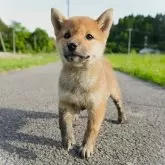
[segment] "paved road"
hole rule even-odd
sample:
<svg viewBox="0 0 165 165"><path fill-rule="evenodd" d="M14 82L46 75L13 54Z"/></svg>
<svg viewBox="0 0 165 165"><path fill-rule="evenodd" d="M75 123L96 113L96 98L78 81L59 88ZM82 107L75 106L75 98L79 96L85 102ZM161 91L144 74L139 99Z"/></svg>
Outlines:
<svg viewBox="0 0 165 165"><path fill-rule="evenodd" d="M125 101L125 107L129 121L129 123L121 125L115 124L115 121L117 117L117 112L112 102L109 101L108 111L99 136L96 150L94 156L86 160L80 159L76 154L76 148L70 151L69 153L62 148L61 145L60 133L58 127L57 92L57 81L59 74L60 66L58 62L57 64L50 64L46 66L39 67L16 72L12 72L6 75L0 75L0 165L74 165L80 164L83 165L98 165L96 164L105 165L165 165L165 90L157 86L146 83L130 77L124 74L118 73L117 74ZM75 124L75 131L77 143L80 146L85 129L86 116L86 112L82 112L80 119Z"/></svg>

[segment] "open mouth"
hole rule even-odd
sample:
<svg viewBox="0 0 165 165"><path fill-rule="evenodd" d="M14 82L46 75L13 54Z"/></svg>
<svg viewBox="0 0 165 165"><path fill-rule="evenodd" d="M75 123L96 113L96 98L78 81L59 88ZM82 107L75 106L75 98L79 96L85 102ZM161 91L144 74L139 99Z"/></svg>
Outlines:
<svg viewBox="0 0 165 165"><path fill-rule="evenodd" d="M89 59L90 56L89 55L87 56L83 56L75 54L65 54L64 56L70 63L72 61L77 62L81 62L85 60Z"/></svg>

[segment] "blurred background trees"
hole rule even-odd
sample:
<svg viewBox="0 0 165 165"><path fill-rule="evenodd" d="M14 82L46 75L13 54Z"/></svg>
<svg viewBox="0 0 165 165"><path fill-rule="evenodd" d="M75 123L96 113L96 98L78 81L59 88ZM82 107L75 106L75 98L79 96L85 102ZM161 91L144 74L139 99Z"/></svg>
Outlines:
<svg viewBox="0 0 165 165"><path fill-rule="evenodd" d="M134 15L130 15L120 19L117 24L113 25L108 39L106 51L108 53L127 53L128 51L129 29L131 32L131 51L138 52L143 48L147 47L150 48L157 49L161 51L165 51L165 15L157 14L155 17L139 15L135 16ZM15 40L15 51L17 52L26 53L51 52L55 50L55 45L54 38L49 36L46 31L40 28L36 28L32 33L25 27L21 23L14 21L12 22L11 26L6 25L0 18L0 31L2 35L4 42L6 50L10 52L14 51L13 40ZM2 45L0 42L0 51L4 51Z"/></svg>
<svg viewBox="0 0 165 165"><path fill-rule="evenodd" d="M108 45L106 51L110 53L112 52L116 53L121 52L123 53L127 53L128 45L128 38L129 36L128 29L131 29L131 50L138 52L141 48L147 47L162 50L160 51L165 51L165 15L159 14L158 13L155 17L139 15L136 16L130 15L120 19L119 20L118 24L112 26L112 27L109 38L108 39Z"/></svg>
<svg viewBox="0 0 165 165"><path fill-rule="evenodd" d="M0 31L2 35L6 50L6 51L10 52L14 51L14 44L15 46L15 52L22 53L32 53L47 52L51 52L55 50L55 43L54 38L48 36L47 32L44 30L40 28L36 28L34 32L31 32L25 27L20 23L15 21L12 22L11 26L7 26L0 18ZM1 42L0 45L0 51L3 51L3 48ZM13 42L14 39L15 45Z"/></svg>

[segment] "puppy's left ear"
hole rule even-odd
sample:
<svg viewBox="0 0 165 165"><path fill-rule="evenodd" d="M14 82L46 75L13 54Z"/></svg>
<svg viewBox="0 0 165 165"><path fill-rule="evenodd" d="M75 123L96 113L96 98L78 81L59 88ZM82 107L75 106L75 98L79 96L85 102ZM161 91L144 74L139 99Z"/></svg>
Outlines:
<svg viewBox="0 0 165 165"><path fill-rule="evenodd" d="M111 9L113 8L109 9L104 12L100 15L96 21L98 24L100 29L108 36L109 34L109 32L113 22L113 9Z"/></svg>

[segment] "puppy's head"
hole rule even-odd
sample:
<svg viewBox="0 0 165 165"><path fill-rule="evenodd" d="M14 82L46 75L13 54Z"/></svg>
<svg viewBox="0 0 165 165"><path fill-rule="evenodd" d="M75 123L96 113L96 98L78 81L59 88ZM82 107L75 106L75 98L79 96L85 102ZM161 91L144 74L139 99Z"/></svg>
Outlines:
<svg viewBox="0 0 165 165"><path fill-rule="evenodd" d="M112 23L112 13L113 13L112 9L108 9L95 20L88 17L79 16L75 17L72 17L68 19L61 14L57 9L51 9L51 20L53 25L56 38L56 44L62 60L64 63L68 63L74 65L81 66L85 64L89 64L91 63L103 55L106 43Z"/></svg>

